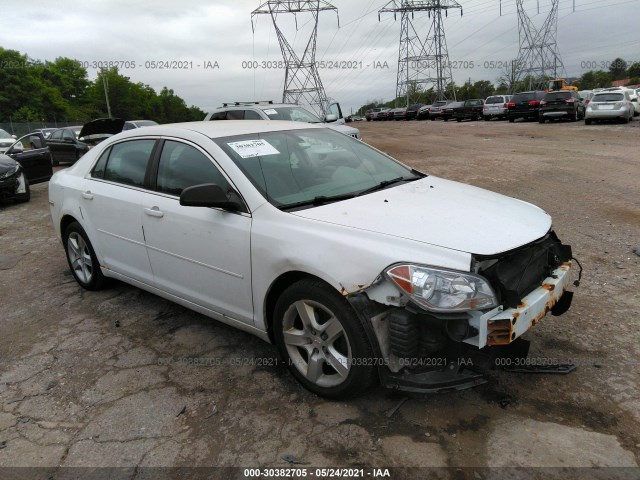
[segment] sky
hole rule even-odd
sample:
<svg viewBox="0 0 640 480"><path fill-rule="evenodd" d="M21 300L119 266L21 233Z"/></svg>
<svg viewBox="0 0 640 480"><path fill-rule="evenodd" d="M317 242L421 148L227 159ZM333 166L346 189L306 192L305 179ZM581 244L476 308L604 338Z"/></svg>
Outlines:
<svg viewBox="0 0 640 480"><path fill-rule="evenodd" d="M74 58L88 66L89 77L94 79L100 62L120 62L120 73L159 90L165 85L190 104L209 111L228 101L281 100L285 71L275 29L269 16L260 14L251 22L251 12L262 3L256 0L135 0L49 1L29 0L5 6L0 21L0 47L17 50L41 61L64 57ZM328 96L340 102L344 112L348 113L373 100L392 100L395 95L401 21L387 12L378 19L378 10L387 4L389 0L331 0L339 12L320 12L316 59L320 64L319 74ZM567 76L579 76L583 71L608 67L608 62L619 56L627 62L640 61L640 0L559 0L558 45ZM464 14L452 9L444 20L447 44L455 82L486 80L496 83L502 71L500 64L516 59L518 51L518 32L516 0L502 0L502 16L499 0L458 0ZM297 27L292 15L278 17L278 24L294 49L301 56L313 24L311 13L298 14ZM550 9L551 0L523 0L532 22L540 27ZM413 22L419 34L427 35L430 19L423 13L417 13ZM158 69L167 63L185 68Z"/></svg>

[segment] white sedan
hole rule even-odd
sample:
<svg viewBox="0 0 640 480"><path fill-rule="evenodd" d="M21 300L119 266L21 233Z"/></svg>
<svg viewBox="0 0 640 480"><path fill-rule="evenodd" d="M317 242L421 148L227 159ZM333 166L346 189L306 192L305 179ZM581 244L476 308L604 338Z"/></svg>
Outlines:
<svg viewBox="0 0 640 480"><path fill-rule="evenodd" d="M276 344L285 363L300 384L319 395L336 398L360 394L377 382L386 387L422 392L473 386L483 381L480 375L454 359L467 358L469 350L491 349L514 342L552 309L556 315L568 309L571 248L562 244L551 229L551 216L531 204L467 185L425 175L356 140L326 128L295 122L246 121L242 122L200 122L148 127L117 134L92 149L70 168L57 172L50 181L49 196L53 225L63 244L71 271L81 287L92 291L105 286L107 277L122 280Z"/></svg>

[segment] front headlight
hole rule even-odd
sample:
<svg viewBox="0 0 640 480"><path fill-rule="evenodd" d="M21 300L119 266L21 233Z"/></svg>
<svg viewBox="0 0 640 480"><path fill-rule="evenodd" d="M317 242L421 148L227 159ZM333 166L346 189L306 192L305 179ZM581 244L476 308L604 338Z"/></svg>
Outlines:
<svg viewBox="0 0 640 480"><path fill-rule="evenodd" d="M435 311L456 311L479 310L495 307L498 303L496 296L486 279L477 275L432 267L408 264L394 265L385 271L386 276L406 294L413 301L426 310Z"/></svg>
<svg viewBox="0 0 640 480"><path fill-rule="evenodd" d="M9 177L15 174L19 169L19 165L16 164L13 168L3 173L0 173L0 179L8 178Z"/></svg>

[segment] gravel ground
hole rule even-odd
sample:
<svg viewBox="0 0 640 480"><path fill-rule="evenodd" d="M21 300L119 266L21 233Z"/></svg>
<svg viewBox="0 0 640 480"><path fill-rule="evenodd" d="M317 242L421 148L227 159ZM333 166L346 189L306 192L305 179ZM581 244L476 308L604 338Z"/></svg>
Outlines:
<svg viewBox="0 0 640 480"><path fill-rule="evenodd" d="M468 391L408 399L392 416L387 415L403 396L379 389L351 402L328 402L304 391L277 362L274 346L120 282L101 292L83 292L69 273L61 245L54 236L48 210L46 184L34 186L30 203L0 205L0 285L2 289L0 358L0 466L44 467L39 473L62 478L70 470L59 467L120 467L123 478L144 478L145 467L225 466L230 467L471 467L467 470L442 469L441 478L487 478L477 473L483 467L636 467L640 459L640 319L640 257L632 252L640 243L640 121L627 125L603 125L484 122L415 122L353 123L362 131L364 140L408 164L431 174L476 185L537 204L552 215L557 233L583 265L584 275L570 311L561 317L546 317L526 337L531 343L530 357L570 361L579 367L569 375L534 375L493 372L487 384ZM288 455L309 464L292 465L281 458ZM639 474L637 469L617 471Z"/></svg>

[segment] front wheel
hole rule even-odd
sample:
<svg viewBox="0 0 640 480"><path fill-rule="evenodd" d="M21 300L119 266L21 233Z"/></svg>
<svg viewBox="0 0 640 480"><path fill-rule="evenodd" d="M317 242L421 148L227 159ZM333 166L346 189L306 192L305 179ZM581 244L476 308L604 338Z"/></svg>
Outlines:
<svg viewBox="0 0 640 480"><path fill-rule="evenodd" d="M544 124L545 122L545 118L543 117L539 117L539 120L538 120L540 124Z"/></svg>
<svg viewBox="0 0 640 480"><path fill-rule="evenodd" d="M508 120L510 123L514 123L515 122L515 118L509 118Z"/></svg>
<svg viewBox="0 0 640 480"><path fill-rule="evenodd" d="M330 398L348 398L363 393L374 384L375 370L373 364L373 350L361 321L347 300L329 286L318 280L306 279L289 286L277 301L274 314L274 334L276 344L292 375L307 389L320 396Z"/></svg>
<svg viewBox="0 0 640 480"><path fill-rule="evenodd" d="M86 233L80 224L76 222L72 222L65 230L63 240L68 263L74 277L80 286L88 290L99 290L104 286L105 280L95 253Z"/></svg>

